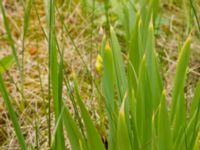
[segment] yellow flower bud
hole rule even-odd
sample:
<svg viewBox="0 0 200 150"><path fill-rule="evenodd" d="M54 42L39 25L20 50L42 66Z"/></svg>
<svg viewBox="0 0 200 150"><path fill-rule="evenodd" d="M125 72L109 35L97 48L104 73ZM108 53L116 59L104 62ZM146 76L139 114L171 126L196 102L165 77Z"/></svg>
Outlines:
<svg viewBox="0 0 200 150"><path fill-rule="evenodd" d="M95 66L96 70L98 73L102 73L103 71L103 61L102 57L98 54L96 58L96 62Z"/></svg>
<svg viewBox="0 0 200 150"><path fill-rule="evenodd" d="M98 54L96 60L97 61L101 63L103 63L103 61L102 57Z"/></svg>

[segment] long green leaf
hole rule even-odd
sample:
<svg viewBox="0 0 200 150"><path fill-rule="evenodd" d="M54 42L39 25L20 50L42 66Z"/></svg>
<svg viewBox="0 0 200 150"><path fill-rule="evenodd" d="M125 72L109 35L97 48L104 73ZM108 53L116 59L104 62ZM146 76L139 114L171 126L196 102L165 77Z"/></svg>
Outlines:
<svg viewBox="0 0 200 150"><path fill-rule="evenodd" d="M151 21L148 28L148 34L147 43L146 52L147 66L149 79L151 88L152 96L153 110L157 109L158 105L160 104L160 100L162 93L163 87L158 65L156 57L155 44L154 35L153 26L153 22Z"/></svg>
<svg viewBox="0 0 200 150"><path fill-rule="evenodd" d="M61 106L62 102L61 96L62 98L62 91L59 91L63 89L62 88L62 67L59 72L59 69L58 60L56 43L55 28L55 6L54 8L55 3L54 0L50 0L49 11L49 53L50 57L49 58L50 68L49 68L52 84L53 101L54 107L55 116L56 122L57 122L61 112ZM62 123L61 123L58 128L56 135L55 142L55 149L65 149L64 138L63 132ZM62 61L62 58L61 59Z"/></svg>
<svg viewBox="0 0 200 150"><path fill-rule="evenodd" d="M127 81L124 65L122 56L119 43L117 39L116 35L113 28L111 26L111 31L110 29L111 35L111 46L113 54L114 65L115 75L117 87L119 102L120 104L122 101L124 96L127 89Z"/></svg>
<svg viewBox="0 0 200 150"><path fill-rule="evenodd" d="M164 90L163 92L161 102L159 113L158 130L158 142L157 140L158 146L158 150L167 150L172 149L172 135L171 131L170 122L167 109L166 100L166 94Z"/></svg>
<svg viewBox="0 0 200 150"><path fill-rule="evenodd" d="M186 105L184 95L184 86L186 78L187 68L188 63L189 61L190 49L191 37L189 36L181 50L180 54L179 55L177 66L175 77L173 90L172 95L172 102L170 116L171 121L173 129L173 134L174 148L177 149L187 147L187 143L186 126Z"/></svg>
<svg viewBox="0 0 200 150"><path fill-rule="evenodd" d="M174 121L175 115L176 117L177 106L179 103L181 99L181 94L183 94L184 87L186 76L186 71L189 60L190 50L191 37L189 36L181 50L180 54L178 59L176 72L175 77L173 89L172 98L171 115L171 121Z"/></svg>
<svg viewBox="0 0 200 150"><path fill-rule="evenodd" d="M0 74L0 91L1 93L7 108L14 128L19 142L22 150L26 150L27 149L23 134L20 128L20 126L18 122L18 120L13 108L11 103L10 100L9 95L7 91L3 81L2 74Z"/></svg>
<svg viewBox="0 0 200 150"><path fill-rule="evenodd" d="M142 148L146 148L150 147L151 143L149 142L152 136L152 122L151 120L152 116L152 112L151 89L150 87L148 75L146 61L146 56L144 55L141 62L139 71L138 86L136 93L136 119L138 134Z"/></svg>
<svg viewBox="0 0 200 150"><path fill-rule="evenodd" d="M200 81L199 81L196 88L192 102L192 104L190 110L190 115L189 122L187 130L187 136L188 144L188 148L190 148L194 147L194 146L196 139L198 136L200 121Z"/></svg>
<svg viewBox="0 0 200 150"><path fill-rule="evenodd" d="M116 110L115 93L114 85L115 81L114 75L114 71L113 56L112 51L108 43L107 43L106 47L103 47L104 51L103 49L103 70L102 87L105 97L106 103L106 107L108 115L109 123L109 149L114 150L116 149L116 139L115 141L116 134L117 114Z"/></svg>
<svg viewBox="0 0 200 150"><path fill-rule="evenodd" d="M92 119L91 119L89 114L85 107L85 106L82 101L82 98L80 96L77 83L75 80L75 90L77 98L77 102L80 108L80 109L82 116L85 126L86 132L88 143L89 150L94 150L92 149L99 150L105 150L104 144L103 144L100 136L92 121Z"/></svg>
<svg viewBox="0 0 200 150"><path fill-rule="evenodd" d="M76 123L70 114L67 107L64 107L64 112L62 118L64 122L65 127L67 132L67 135L69 139L71 146L72 150L82 150L80 149L86 150L87 148L87 146L83 136L82 135L79 129L76 124Z"/></svg>
<svg viewBox="0 0 200 150"><path fill-rule="evenodd" d="M192 102L190 110L190 117L192 117L193 116L195 112L198 108L200 101L200 80L199 80L195 91L194 96L192 100Z"/></svg>
<svg viewBox="0 0 200 150"><path fill-rule="evenodd" d="M120 109L118 118L117 131L117 146L118 148L116 149L121 150L132 150L131 143L129 136L128 126L126 122L125 112L124 108L125 110L125 100L126 100L125 98L122 104Z"/></svg>
<svg viewBox="0 0 200 150"><path fill-rule="evenodd" d="M139 65L141 60L140 56L139 41L138 35L140 15L138 12L137 16L133 30L131 36L131 41L129 47L129 53L128 57L129 55L128 72L129 76L128 81L130 91L131 90L136 90L137 84L137 79L136 79L138 75L139 69ZM130 92L129 94L131 94Z"/></svg>

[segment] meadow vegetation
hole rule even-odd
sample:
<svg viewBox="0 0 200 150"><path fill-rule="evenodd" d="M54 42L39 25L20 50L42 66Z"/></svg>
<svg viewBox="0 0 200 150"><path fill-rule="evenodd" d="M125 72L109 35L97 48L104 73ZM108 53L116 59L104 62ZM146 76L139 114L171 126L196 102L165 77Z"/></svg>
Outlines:
<svg viewBox="0 0 200 150"><path fill-rule="evenodd" d="M24 149L45 149L62 150L66 149L79 150L169 150L200 150L200 83L199 79L200 73L200 54L199 49L200 25L198 13L200 7L198 1L186 0L92 0L9 0L0 0L0 113L0 149Z"/></svg>

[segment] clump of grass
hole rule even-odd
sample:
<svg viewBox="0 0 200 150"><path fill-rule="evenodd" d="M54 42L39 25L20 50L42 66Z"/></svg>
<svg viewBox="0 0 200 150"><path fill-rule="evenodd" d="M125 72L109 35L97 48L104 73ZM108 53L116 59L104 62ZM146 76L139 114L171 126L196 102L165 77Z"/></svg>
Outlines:
<svg viewBox="0 0 200 150"><path fill-rule="evenodd" d="M108 145L104 145L100 135L85 105L79 90L79 84L75 75L73 78L73 86L70 82L64 72L63 60L64 50L60 50L55 31L55 15L56 5L54 0L50 0L46 8L47 12L49 57L48 92L48 112L49 144L49 148L57 150L65 149L64 127L72 150L82 149L85 150L102 150L107 149L112 150L153 149L165 150L172 149L193 149L197 150L199 146L199 139L198 135L200 123L200 81L198 84L193 98L191 107L188 112L184 91L184 88L187 75L187 68L189 60L191 40L190 35L181 49L178 59L171 100L171 105L167 105L166 93L160 73L160 68L155 48L154 31L154 25L157 15L158 5L158 1L143 1L137 3L142 7L134 8L135 13L134 26L125 25L129 21L133 7L126 7L125 2L122 8L126 13L127 17L122 22L124 28L127 52L126 63L124 63L124 58L121 51L121 47L114 28L109 25L108 3L106 3L108 34L103 39L100 52L98 57L97 68L101 75L101 82L99 86L93 81L96 87L101 86L101 90L98 89L98 93L101 99L105 104L108 122L107 139ZM13 124L17 137L22 149L27 149L23 134L20 128L14 109L12 108L10 96L6 89L1 72L0 79L0 91L3 97ZM63 100L63 90L64 84L67 88L69 96L73 104L76 114L74 118L68 107ZM53 102L55 125L54 133L51 133L50 115L51 95ZM15 61L18 62L18 59L10 31L7 26L7 34L12 48ZM24 42L28 28L28 17L30 13L28 9L25 15L24 30ZM4 21L6 25L8 24L2 2L0 1L4 17ZM27 9L31 7L32 1L29 0Z"/></svg>

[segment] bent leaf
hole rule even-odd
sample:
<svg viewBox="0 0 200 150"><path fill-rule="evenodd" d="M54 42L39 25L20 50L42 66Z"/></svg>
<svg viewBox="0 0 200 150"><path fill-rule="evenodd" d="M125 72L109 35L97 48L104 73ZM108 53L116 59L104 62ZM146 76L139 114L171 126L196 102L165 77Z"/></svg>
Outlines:
<svg viewBox="0 0 200 150"><path fill-rule="evenodd" d="M9 55L4 57L0 60L0 72L1 74L10 68L11 66L14 62L14 56L13 55Z"/></svg>

